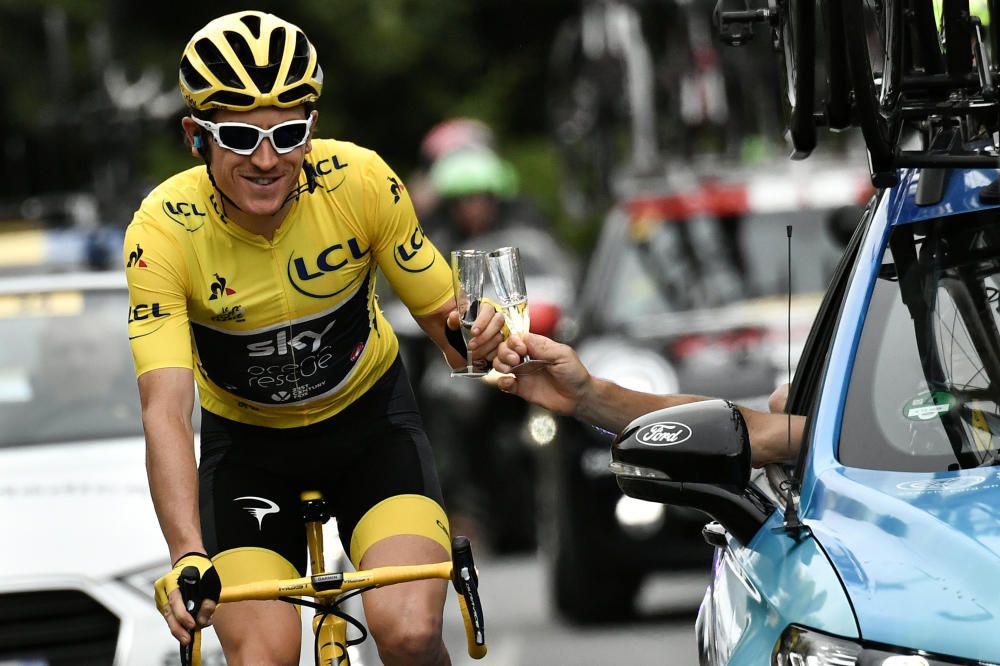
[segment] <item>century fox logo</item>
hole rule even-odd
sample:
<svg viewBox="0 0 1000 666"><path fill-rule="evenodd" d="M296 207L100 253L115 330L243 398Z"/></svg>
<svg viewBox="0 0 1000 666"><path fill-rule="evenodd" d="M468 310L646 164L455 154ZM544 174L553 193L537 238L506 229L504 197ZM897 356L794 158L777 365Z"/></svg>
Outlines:
<svg viewBox="0 0 1000 666"><path fill-rule="evenodd" d="M316 352L321 348L323 336L334 326L336 320L332 320L321 332L317 333L313 331L303 331L289 339L287 330L279 330L273 339L248 344L247 349L250 357L255 357L277 355L281 356L289 353L289 347L297 351L302 351L308 349L309 352Z"/></svg>

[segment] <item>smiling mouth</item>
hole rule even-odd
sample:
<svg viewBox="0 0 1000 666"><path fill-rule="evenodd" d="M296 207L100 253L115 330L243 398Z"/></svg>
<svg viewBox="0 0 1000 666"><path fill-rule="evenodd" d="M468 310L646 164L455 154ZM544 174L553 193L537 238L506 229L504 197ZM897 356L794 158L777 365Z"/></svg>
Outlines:
<svg viewBox="0 0 1000 666"><path fill-rule="evenodd" d="M256 177L244 176L244 180L245 179L254 184L262 186L267 186L276 182L280 179L276 177Z"/></svg>

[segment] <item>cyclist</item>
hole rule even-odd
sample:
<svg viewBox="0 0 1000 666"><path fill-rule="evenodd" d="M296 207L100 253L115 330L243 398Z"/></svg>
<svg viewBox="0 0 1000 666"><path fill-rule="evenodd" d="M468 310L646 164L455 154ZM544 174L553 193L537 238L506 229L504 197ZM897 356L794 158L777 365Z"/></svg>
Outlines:
<svg viewBox="0 0 1000 666"><path fill-rule="evenodd" d="M512 335L499 346L493 365L499 373L508 373L526 353L533 358L551 361L552 365L546 366L540 371L515 377L507 374L491 378L500 390L517 395L527 401L563 415L572 415L586 422L612 432L620 432L635 418L657 410L707 399L703 396L679 394L658 395L631 390L590 375L572 348L541 335L529 333L523 336ZM739 406L740 411L746 423L750 438L753 466L758 467L771 463L789 462L797 454L804 428L805 418L797 415L789 417L782 413L787 393L787 385L778 387L769 400L770 413ZM791 437L789 442L789 421L791 425Z"/></svg>
<svg viewBox="0 0 1000 666"><path fill-rule="evenodd" d="M167 179L144 199L127 230L124 251L130 294L129 331L141 398L151 496L175 567L157 583L158 604L173 634L184 645L193 626L214 623L229 664L298 664L300 625L295 608L281 602L204 603L195 620L185 611L175 584L181 568L192 564L202 572L203 587L305 575L305 532L297 509L299 491L318 488L332 502L344 547L358 568L447 560L450 538L429 446L398 352L398 344L374 297L375 272L379 268L453 368L465 365L455 312L448 263L422 233L403 183L375 152L345 141L313 139L323 78L314 48L300 28L268 13L245 11L216 18L194 34L182 53L179 85L190 111L181 123L193 155L205 163ZM385 664L449 664L440 634L446 583L421 581L366 592L363 603L370 630ZM474 325L473 353L490 360L500 340L501 316L489 311ZM196 382L202 411L200 461L196 468L191 417Z"/></svg>

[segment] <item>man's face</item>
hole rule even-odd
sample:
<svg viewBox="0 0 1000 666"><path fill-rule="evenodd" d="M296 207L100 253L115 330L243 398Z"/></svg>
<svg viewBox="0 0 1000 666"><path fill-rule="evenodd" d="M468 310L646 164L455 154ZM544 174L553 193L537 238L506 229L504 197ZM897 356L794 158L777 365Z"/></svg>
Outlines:
<svg viewBox="0 0 1000 666"><path fill-rule="evenodd" d="M495 198L488 194L471 194L454 199L451 203L451 209L454 222L464 235L472 237L483 234L491 230L497 218L497 203Z"/></svg>
<svg viewBox="0 0 1000 666"><path fill-rule="evenodd" d="M240 155L218 145L207 131L202 131L204 144L210 151L210 166L217 185L245 214L253 216L272 216L279 212L289 194L296 186L305 156L311 149L311 141L282 155L276 152L270 140L264 138L251 155ZM219 110L211 119L214 123L231 122L247 123L266 130L286 121L305 118L303 107L284 109L273 107L261 107L245 112Z"/></svg>

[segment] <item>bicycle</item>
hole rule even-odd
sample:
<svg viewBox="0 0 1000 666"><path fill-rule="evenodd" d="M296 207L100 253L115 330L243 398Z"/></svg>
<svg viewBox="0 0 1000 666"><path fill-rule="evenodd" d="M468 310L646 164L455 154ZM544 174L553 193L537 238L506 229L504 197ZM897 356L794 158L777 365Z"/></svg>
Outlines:
<svg viewBox="0 0 1000 666"><path fill-rule="evenodd" d="M316 611L312 621L314 640L313 652L316 664L350 666L349 647L363 643L369 634L361 622L337 607L348 599L369 589L418 580L437 579L451 580L456 592L466 631L468 655L474 659L481 659L487 652L483 612L478 590L478 578L468 537L457 536L452 539L452 560L431 564L390 566L354 571L326 571L322 525L332 517L321 494L315 490L301 493L302 509L307 538L311 575L296 578L263 580L222 588L218 604L252 600L278 600L312 608ZM186 566L177 582L188 611L198 608L201 600L198 596L198 569ZM179 648L182 666L200 666L200 631L193 631L190 645ZM348 626L360 631L360 636L348 638Z"/></svg>

